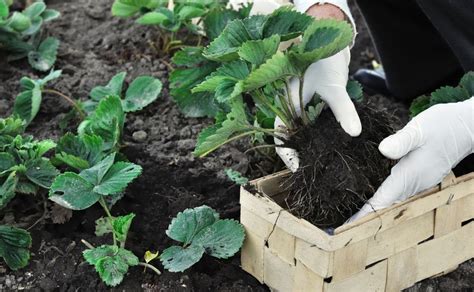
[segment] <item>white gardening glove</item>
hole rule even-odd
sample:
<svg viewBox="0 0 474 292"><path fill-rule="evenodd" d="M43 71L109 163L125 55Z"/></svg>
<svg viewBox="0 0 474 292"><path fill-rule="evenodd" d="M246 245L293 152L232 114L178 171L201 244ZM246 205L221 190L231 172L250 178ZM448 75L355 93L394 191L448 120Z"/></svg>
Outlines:
<svg viewBox="0 0 474 292"><path fill-rule="evenodd" d="M388 137L379 144L379 151L389 159L401 159L392 169L391 174L383 183L374 195L363 208L348 221L350 222L362 217L371 212L387 207L396 202L402 201L415 194L430 188L440 183L459 162L474 151L474 97L466 101L462 102L436 105L421 113L412 120L401 130L395 134Z"/></svg>
<svg viewBox="0 0 474 292"><path fill-rule="evenodd" d="M304 105L311 101L315 93L319 94L321 98L330 108L338 121L345 132L354 137L359 135L362 129L360 120L354 105L347 92L346 87L348 79L348 68L350 60L350 48L346 48L335 55L312 64L307 70L304 77L303 96ZM277 147L276 151L288 168L294 173L299 167L299 161L297 153L294 149ZM290 97L291 101L294 105L298 115L301 115L299 99L299 80L295 78L290 81ZM275 129L286 132L286 128L281 120L277 117L274 125ZM275 144L280 146L284 143L280 140L275 138Z"/></svg>

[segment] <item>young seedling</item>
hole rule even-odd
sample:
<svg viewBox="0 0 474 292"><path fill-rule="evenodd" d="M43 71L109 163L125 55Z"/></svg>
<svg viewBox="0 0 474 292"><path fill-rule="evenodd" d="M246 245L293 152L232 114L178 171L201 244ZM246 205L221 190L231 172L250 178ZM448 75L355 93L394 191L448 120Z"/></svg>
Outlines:
<svg viewBox="0 0 474 292"><path fill-rule="evenodd" d="M283 122L291 135L301 124L306 125L316 118L322 108L316 99L305 108L297 109L302 113L300 118L293 104L288 98L289 78L298 78L300 82L300 100L302 100L302 90L304 83L304 75L308 67L319 60L332 56L349 45L352 40L353 33L349 23L333 20L316 20L309 16L295 11L290 7L283 7L266 16L260 15L230 22L218 37L203 50L202 56L221 65L202 82L193 88L192 93L208 92L214 96L214 100L228 109L225 113L225 119L222 114L217 116L215 125L204 130L199 137L194 154L201 157L206 155L227 143L248 136L254 136L256 140L262 140L263 135L269 135L283 140L287 134L273 129L273 119L278 116ZM250 95L256 108L250 112L242 98L243 94ZM282 43L298 40L283 51L279 49Z"/></svg>
<svg viewBox="0 0 474 292"><path fill-rule="evenodd" d="M229 219L219 219L219 215L216 211L206 205L187 210L179 213L171 222L166 232L169 237L183 244L179 246L172 246L164 250L160 257L161 261L166 269L172 272L181 272L187 269L199 261L202 257L204 253L217 258L227 259L239 251L243 243L245 235L243 226L237 221Z"/></svg>
<svg viewBox="0 0 474 292"><path fill-rule="evenodd" d="M95 110L99 102L108 96L117 96L121 98L122 106L124 112L133 112L141 110L156 100L161 92L162 88L162 84L160 80L149 76L139 76L129 85L124 95L122 95L124 80L125 82L126 72L121 72L113 77L106 86L98 86L92 89L90 93L90 99L83 103L83 107L88 114Z"/></svg>
<svg viewBox="0 0 474 292"><path fill-rule="evenodd" d="M56 38L49 37L41 41L41 36L40 32L42 24L59 17L60 13L52 9L47 9L45 3L40 1L32 4L21 12L14 12L10 15L9 7L12 1L4 0L0 0L0 50L8 53L7 61L12 61L28 57L29 62L32 67L40 71L47 71L55 64L59 42Z"/></svg>
<svg viewBox="0 0 474 292"><path fill-rule="evenodd" d="M432 106L438 104L456 102L464 101L474 96L474 71L470 71L463 76L458 86L457 87L447 86L442 87L435 91L429 96L423 95L414 100L411 105L410 110L410 115L413 117Z"/></svg>
<svg viewBox="0 0 474 292"><path fill-rule="evenodd" d="M146 263L140 263L138 257L125 248L126 241L130 226L135 215L132 213L125 216L113 217L109 206L121 198L127 185L140 175L142 168L132 163L116 161L116 153L107 156L102 160L90 168L84 169L78 173L72 172L63 173L56 178L50 189L49 199L64 207L73 210L85 210L98 202L107 216L96 221L96 235L100 236L112 233L113 244L94 247L89 243L82 241L87 245L88 249L84 251L84 257L89 264L94 265L102 280L109 286L115 286L122 282L124 276L130 266L142 265L150 268L159 273L157 269Z"/></svg>
<svg viewBox="0 0 474 292"><path fill-rule="evenodd" d="M209 37L215 37L224 28L226 23L229 19L242 18L247 17L252 6L245 6L237 11L227 8L227 1L216 1L212 0L196 1L177 0L177 1L160 1L149 0L139 1L115 0L112 9L112 15L122 17L130 17L138 15L137 23L145 25L154 25L158 27L160 31L160 39L157 46L161 52L168 53L190 43L188 36L197 36L197 40L191 43L201 45L202 37L205 33ZM178 33L183 30L187 30L186 36L183 40L177 38Z"/></svg>

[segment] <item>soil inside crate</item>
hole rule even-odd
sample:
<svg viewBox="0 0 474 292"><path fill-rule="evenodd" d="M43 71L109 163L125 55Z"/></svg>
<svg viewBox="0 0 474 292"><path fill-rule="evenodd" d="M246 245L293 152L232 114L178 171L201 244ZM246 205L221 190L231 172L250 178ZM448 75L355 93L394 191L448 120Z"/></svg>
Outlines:
<svg viewBox="0 0 474 292"><path fill-rule="evenodd" d="M298 151L300 160L300 168L283 182L283 188L290 193L285 201L287 209L294 214L321 228L335 228L341 225L361 208L364 204L374 193L389 174L394 162L384 157L378 150L379 143L386 137L394 133L394 129L400 127L400 121L390 114L384 111L377 110L368 105L356 104L362 125L362 132L360 136L354 138L345 133L329 109L323 111L316 121L302 129L293 135L286 145Z"/></svg>

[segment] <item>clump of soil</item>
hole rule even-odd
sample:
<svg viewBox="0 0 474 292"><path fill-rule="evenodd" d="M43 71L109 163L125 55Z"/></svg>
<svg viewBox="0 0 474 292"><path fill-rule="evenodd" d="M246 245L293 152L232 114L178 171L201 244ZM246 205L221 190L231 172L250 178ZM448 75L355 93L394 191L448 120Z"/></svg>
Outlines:
<svg viewBox="0 0 474 292"><path fill-rule="evenodd" d="M300 157L300 168L283 183L283 187L290 193L286 201L288 209L294 214L307 220L317 226L325 228L334 228L341 225L361 208L364 204L374 193L383 181L389 174L394 162L387 159L378 151L378 145L384 138L393 133L397 120L392 116L382 111L378 111L366 105L356 105L362 123L363 131L359 137L354 138L345 133L330 111L326 109L314 123L303 128L295 134L286 145L297 150Z"/></svg>

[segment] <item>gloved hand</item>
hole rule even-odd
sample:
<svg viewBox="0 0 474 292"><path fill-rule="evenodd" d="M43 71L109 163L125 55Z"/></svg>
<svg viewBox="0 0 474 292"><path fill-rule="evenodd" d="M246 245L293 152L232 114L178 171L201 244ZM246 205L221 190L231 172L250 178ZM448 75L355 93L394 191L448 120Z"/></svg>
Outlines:
<svg viewBox="0 0 474 292"><path fill-rule="evenodd" d="M401 130L395 134L388 137L379 144L379 151L389 159L401 159L392 169L391 174L383 183L371 199L364 205L360 211L350 218L349 222L354 221L373 211L388 207L392 204L404 200L441 182L446 175L463 159L474 151L474 97L466 101L462 102L436 105L421 113L413 119Z"/></svg>
<svg viewBox="0 0 474 292"><path fill-rule="evenodd" d="M350 48L346 48L335 55L312 64L307 70L304 77L303 94L303 99L304 105L310 102L316 92L321 98L330 108L346 133L354 137L359 135L362 129L360 120L354 105L347 92L346 87L348 79L348 68L350 60ZM298 169L299 165L298 155L294 149L277 147L276 151L288 168L294 172ZM290 100L294 105L298 115L301 115L299 100L299 80L295 78L290 81ZM286 133L286 128L280 118L276 118L274 128ZM280 146L284 143L280 140L275 138L275 144Z"/></svg>

